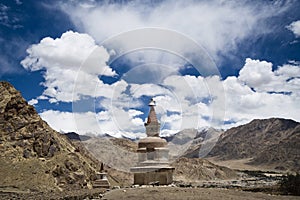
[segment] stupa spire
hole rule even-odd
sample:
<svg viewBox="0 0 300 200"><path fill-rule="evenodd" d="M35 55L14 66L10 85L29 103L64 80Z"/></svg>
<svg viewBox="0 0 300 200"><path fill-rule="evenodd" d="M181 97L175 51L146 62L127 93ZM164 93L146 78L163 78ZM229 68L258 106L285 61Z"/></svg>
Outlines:
<svg viewBox="0 0 300 200"><path fill-rule="evenodd" d="M151 98L151 99L148 105L149 105L150 109L148 116L147 121L145 124L146 129L146 133L148 137L159 136L160 124L157 119L156 112L155 113L155 108L156 104L153 98Z"/></svg>
<svg viewBox="0 0 300 200"><path fill-rule="evenodd" d="M151 123L158 123L157 117L156 114L154 107L156 106L156 103L153 99L152 97L151 100L148 105L149 105L150 109L148 116L148 117L146 125L150 124Z"/></svg>

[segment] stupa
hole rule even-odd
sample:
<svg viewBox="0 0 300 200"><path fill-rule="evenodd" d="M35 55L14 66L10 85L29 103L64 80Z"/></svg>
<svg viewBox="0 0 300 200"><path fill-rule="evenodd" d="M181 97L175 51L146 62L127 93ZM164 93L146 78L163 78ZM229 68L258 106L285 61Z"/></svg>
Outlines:
<svg viewBox="0 0 300 200"><path fill-rule="evenodd" d="M146 132L147 137L143 138L138 141L138 151L137 149L138 157L138 164L130 169L134 174L134 184L143 185L153 184L157 184L164 185L172 183L173 179L173 174L174 168L169 165L169 151L167 147L167 143L165 139L159 137L160 127L160 123L158 122L154 107L156 106L155 102L152 98L149 104L150 109L147 121L145 124Z"/></svg>

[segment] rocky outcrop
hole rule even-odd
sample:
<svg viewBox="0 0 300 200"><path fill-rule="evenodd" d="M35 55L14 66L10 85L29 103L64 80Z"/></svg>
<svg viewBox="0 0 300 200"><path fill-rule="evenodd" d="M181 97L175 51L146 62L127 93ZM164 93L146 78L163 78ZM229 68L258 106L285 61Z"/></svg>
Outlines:
<svg viewBox="0 0 300 200"><path fill-rule="evenodd" d="M5 151L7 156L14 157L20 155L20 152L25 158L34 157L51 157L60 150L60 146L59 141L54 138L53 132L46 123L42 121L36 112L33 106L27 104L27 102L22 98L21 94L12 87L9 83L5 82L1 82L0 97L1 95L0 106L0 142L5 145L2 146L2 151Z"/></svg>
<svg viewBox="0 0 300 200"><path fill-rule="evenodd" d="M269 166L274 169L284 170L299 171L300 169L300 154L298 153L300 148L300 123L286 119L270 118L272 119L254 120L247 124L234 128L228 130L222 134L217 143L209 154L209 157L217 157L222 160L231 160L249 158L253 159L247 164L257 165L264 165Z"/></svg>
<svg viewBox="0 0 300 200"><path fill-rule="evenodd" d="M12 186L21 190L47 191L52 190L58 190L72 188L87 188L92 182L98 167L96 163L81 153L70 141L67 137L63 136L52 129L47 123L42 120L35 110L33 106L29 105L17 90L10 84L6 82L0 82L0 174L0 184L1 188L11 187Z"/></svg>

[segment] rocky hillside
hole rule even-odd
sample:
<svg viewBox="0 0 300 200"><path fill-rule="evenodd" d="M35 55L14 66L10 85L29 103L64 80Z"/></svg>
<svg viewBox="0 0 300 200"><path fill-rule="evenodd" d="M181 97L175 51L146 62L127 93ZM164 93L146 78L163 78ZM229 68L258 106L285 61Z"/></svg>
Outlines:
<svg viewBox="0 0 300 200"><path fill-rule="evenodd" d="M186 129L181 131L177 133L171 137L167 138L168 143L168 147L170 150L170 155L172 159L175 159L180 157L195 158L203 157L208 154L211 149L217 141L217 140L219 136L223 131L222 130L218 130L211 127L209 128L205 128L200 130L194 129Z"/></svg>
<svg viewBox="0 0 300 200"><path fill-rule="evenodd" d="M92 153L94 157L101 161L107 166L114 169L125 172L129 172L131 167L136 166L138 158L138 154L136 153L137 145L136 143L128 139L118 138L109 138L105 137L97 138L99 137L94 137L81 143Z"/></svg>
<svg viewBox="0 0 300 200"><path fill-rule="evenodd" d="M0 178L0 185L1 191L8 191L12 189L19 191L59 191L67 189L82 188L86 188L91 187L92 182L95 178L95 172L100 169L97 164L89 158L85 156L72 144L68 138L61 135L49 127L47 123L40 118L33 106L29 105L22 97L20 93L10 84L6 82L0 82Z"/></svg>
<svg viewBox="0 0 300 200"><path fill-rule="evenodd" d="M198 158L186 158L182 157L184 158L180 158L171 164L173 165L171 166L175 167L174 176L175 180L180 181L188 182L191 181L208 180L223 179L221 180L228 179L237 178L238 176L236 172L226 167L216 165L204 159Z"/></svg>
<svg viewBox="0 0 300 200"><path fill-rule="evenodd" d="M228 130L222 134L217 143L209 154L208 157L217 157L222 160L231 160L251 158L250 165L263 165L268 166L274 169L285 170L300 171L300 123L286 119L270 118L272 119L254 120L247 124L234 128Z"/></svg>
<svg viewBox="0 0 300 200"><path fill-rule="evenodd" d="M80 142L94 157L103 162L105 171L109 174L110 180L111 185L130 186L133 182L133 175L129 169L137 164L138 156L136 152L137 148L137 143L125 138L119 138L105 137L93 137L88 140L82 141Z"/></svg>

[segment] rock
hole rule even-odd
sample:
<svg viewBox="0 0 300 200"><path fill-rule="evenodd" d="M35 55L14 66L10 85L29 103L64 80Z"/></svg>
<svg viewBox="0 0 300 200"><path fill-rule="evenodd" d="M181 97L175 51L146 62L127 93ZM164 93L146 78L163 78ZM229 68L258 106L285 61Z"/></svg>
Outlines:
<svg viewBox="0 0 300 200"><path fill-rule="evenodd" d="M6 82L0 82L0 175L0 186L6 186L18 188L21 190L40 191L54 191L75 188L85 188L92 183L92 179L100 167L99 162L94 159L83 150L75 152L76 148L72 142L64 136L52 129L47 123L43 121L35 110L33 106L29 105L17 90L10 84Z"/></svg>
<svg viewBox="0 0 300 200"><path fill-rule="evenodd" d="M26 148L23 152L23 156L24 158L28 158L31 157L31 151L27 149Z"/></svg>
<svg viewBox="0 0 300 200"><path fill-rule="evenodd" d="M66 168L71 171L77 171L78 169L78 168L72 161L68 160L66 160L65 163Z"/></svg>

